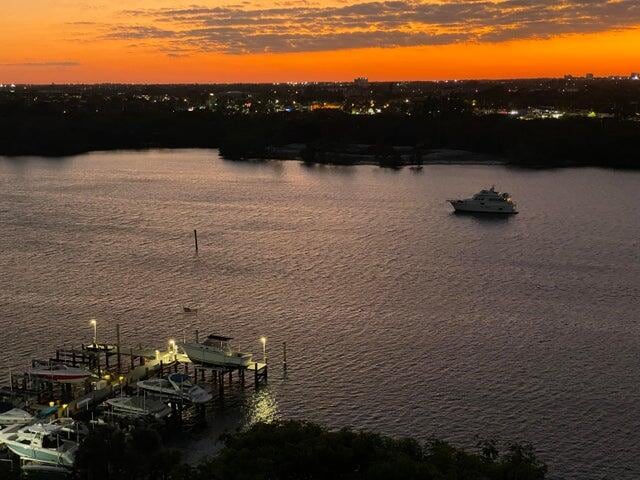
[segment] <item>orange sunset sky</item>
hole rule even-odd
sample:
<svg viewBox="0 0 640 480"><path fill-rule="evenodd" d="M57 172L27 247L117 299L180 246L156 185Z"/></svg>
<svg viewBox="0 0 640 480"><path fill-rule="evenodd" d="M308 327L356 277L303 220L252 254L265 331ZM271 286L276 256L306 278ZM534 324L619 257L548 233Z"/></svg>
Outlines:
<svg viewBox="0 0 640 480"><path fill-rule="evenodd" d="M154 83L191 82L331 81L363 76L373 80L534 77L592 73L597 75L626 74L640 70L640 0L460 0L398 0L383 2L344 0L286 0L269 2L257 0L2 0L0 20L0 83L123 82Z"/></svg>

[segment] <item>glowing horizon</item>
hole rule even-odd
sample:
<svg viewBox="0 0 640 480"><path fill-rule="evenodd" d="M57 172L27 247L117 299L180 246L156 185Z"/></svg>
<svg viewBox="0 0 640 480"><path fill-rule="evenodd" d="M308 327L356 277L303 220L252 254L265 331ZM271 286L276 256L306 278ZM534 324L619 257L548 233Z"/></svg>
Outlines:
<svg viewBox="0 0 640 480"><path fill-rule="evenodd" d="M197 83L347 81L363 75L373 81L534 78L592 74L596 76L626 75L640 70L640 54L634 46L640 44L640 9L633 0L557 0L457 0L332 1L283 0L270 3L260 0L239 3L205 0L194 6L192 0L131 0L124 4L110 0L56 0L5 0L0 41L4 47L0 52L0 83Z"/></svg>

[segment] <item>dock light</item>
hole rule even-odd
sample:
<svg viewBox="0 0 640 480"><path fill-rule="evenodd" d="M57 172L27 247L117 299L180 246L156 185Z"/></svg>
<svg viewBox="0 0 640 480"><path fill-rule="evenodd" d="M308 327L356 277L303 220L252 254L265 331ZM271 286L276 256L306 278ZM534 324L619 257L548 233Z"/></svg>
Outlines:
<svg viewBox="0 0 640 480"><path fill-rule="evenodd" d="M175 352L176 352L176 344L175 340L171 339L169 341L170 351Z"/></svg>
<svg viewBox="0 0 640 480"><path fill-rule="evenodd" d="M123 375L120 375L118 379L119 381L119 383L123 383L125 378Z"/></svg>
<svg viewBox="0 0 640 480"><path fill-rule="evenodd" d="M263 361L266 365L267 361L266 352L266 341L268 340L264 336L260 338L261 344L262 342L263 352Z"/></svg>
<svg viewBox="0 0 640 480"><path fill-rule="evenodd" d="M49 403L49 407L53 407L55 406L55 402L51 401Z"/></svg>
<svg viewBox="0 0 640 480"><path fill-rule="evenodd" d="M91 319L90 323L93 327L94 333L93 340L93 344L96 345L97 345L97 322L95 319Z"/></svg>

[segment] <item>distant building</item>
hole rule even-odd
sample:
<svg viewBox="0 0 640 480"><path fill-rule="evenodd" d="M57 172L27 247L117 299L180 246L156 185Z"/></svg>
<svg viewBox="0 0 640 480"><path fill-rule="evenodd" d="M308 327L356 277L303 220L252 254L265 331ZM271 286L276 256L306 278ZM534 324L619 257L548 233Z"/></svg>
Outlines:
<svg viewBox="0 0 640 480"><path fill-rule="evenodd" d="M594 78L594 74L592 73L587 73L585 76L585 78L589 80L593 80Z"/></svg>
<svg viewBox="0 0 640 480"><path fill-rule="evenodd" d="M640 73L634 72L632 74L631 72L630 79L633 80L640 80Z"/></svg>
<svg viewBox="0 0 640 480"><path fill-rule="evenodd" d="M574 76L569 74L568 74L564 76L564 78L566 81L570 81L574 80Z"/></svg>
<svg viewBox="0 0 640 480"><path fill-rule="evenodd" d="M353 82L356 87L365 88L366 88L370 85L369 84L368 78L362 77L357 77L359 78L355 78Z"/></svg>

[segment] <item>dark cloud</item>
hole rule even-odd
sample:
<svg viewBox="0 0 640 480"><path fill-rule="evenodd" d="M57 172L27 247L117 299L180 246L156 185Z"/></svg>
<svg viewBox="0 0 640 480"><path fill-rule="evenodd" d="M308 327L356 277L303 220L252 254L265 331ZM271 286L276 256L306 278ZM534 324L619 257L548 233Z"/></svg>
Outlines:
<svg viewBox="0 0 640 480"><path fill-rule="evenodd" d="M157 39L176 38L180 36L180 34L172 30L158 28L151 26L141 26L132 25L128 26L118 26L113 28L102 37L106 39L124 39L128 40L137 39Z"/></svg>
<svg viewBox="0 0 640 480"><path fill-rule="evenodd" d="M282 1L271 8L251 8L247 2L221 7L164 8L126 11L125 15L132 19L151 21L157 26L120 25L112 28L104 37L112 39L169 39L175 47L231 53L290 52L343 49L347 48L434 45L468 41L493 42L517 39L543 38L570 33L588 33L640 26L640 0L444 0L437 2L410 0L391 0L344 4L335 6L321 7L314 3Z"/></svg>

